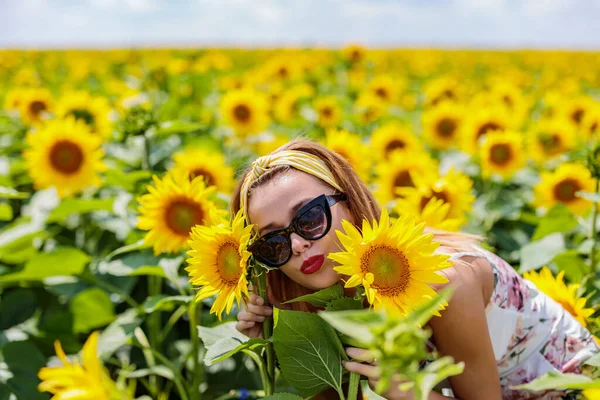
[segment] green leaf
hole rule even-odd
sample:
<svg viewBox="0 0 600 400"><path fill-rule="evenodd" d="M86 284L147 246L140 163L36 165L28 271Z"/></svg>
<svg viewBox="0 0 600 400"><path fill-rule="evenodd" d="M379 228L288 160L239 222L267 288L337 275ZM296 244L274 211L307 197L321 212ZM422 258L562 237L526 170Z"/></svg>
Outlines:
<svg viewBox="0 0 600 400"><path fill-rule="evenodd" d="M0 304L0 331L5 330L13 326L23 322L30 318L34 313L37 307L35 294L31 290L27 289L17 289L10 291L4 292Z"/></svg>
<svg viewBox="0 0 600 400"><path fill-rule="evenodd" d="M275 394L261 398L264 400L302 400L303 398L295 394L287 393L275 393Z"/></svg>
<svg viewBox="0 0 600 400"><path fill-rule="evenodd" d="M382 313L378 313L371 310L364 310L334 311L325 311L317 314L338 331L358 341L363 347L367 347L374 340L374 336L370 328L380 327L385 321L385 315Z"/></svg>
<svg viewBox="0 0 600 400"><path fill-rule="evenodd" d="M584 275L588 273L589 268L577 250L568 250L564 252L557 255L552 261L557 265L559 269L565 271L565 274L570 282L581 282Z"/></svg>
<svg viewBox="0 0 600 400"><path fill-rule="evenodd" d="M531 240L536 241L552 233L558 232L562 232L562 233L570 231L578 226L578 222L568 208L561 204L552 208L540 221Z"/></svg>
<svg viewBox="0 0 600 400"><path fill-rule="evenodd" d="M341 298L332 300L326 304L325 309L327 311L335 311L354 310L358 310L363 309L363 303L360 299L345 297Z"/></svg>
<svg viewBox="0 0 600 400"><path fill-rule="evenodd" d="M105 174L105 186L113 186L121 188L129 192L135 192L137 182L150 179L152 175L151 171L140 170L124 172L117 169L109 169Z"/></svg>
<svg viewBox="0 0 600 400"><path fill-rule="evenodd" d="M567 374L563 374L557 371L549 371L549 372L529 383L511 387L511 389L522 389L538 391L553 389L579 389L600 388L600 380L593 380L592 378L582 375L569 373Z"/></svg>
<svg viewBox="0 0 600 400"><path fill-rule="evenodd" d="M96 211L112 211L113 207L114 199L88 199L68 198L61 201L61 202L49 215L46 222L50 223L60 221L65 219L72 214L84 214Z"/></svg>
<svg viewBox="0 0 600 400"><path fill-rule="evenodd" d="M178 133L185 133L197 131L202 129L206 126L204 124L198 123L179 121L168 121L163 123L158 127L156 131L156 135L166 135Z"/></svg>
<svg viewBox="0 0 600 400"><path fill-rule="evenodd" d="M197 326L199 336L203 343L206 348L213 346L219 339L231 337L237 339L241 342L246 342L249 338L240 332L235 328L236 322L232 321L214 326L214 327Z"/></svg>
<svg viewBox="0 0 600 400"><path fill-rule="evenodd" d="M156 365L149 368L140 369L130 372L123 371L126 377L131 379L132 378L138 378L147 376L151 375L155 375L163 377L170 380L174 380L175 376L172 370L163 365Z"/></svg>
<svg viewBox="0 0 600 400"><path fill-rule="evenodd" d="M12 207L8 204L4 203L0 203L0 221L10 221L14 218Z"/></svg>
<svg viewBox="0 0 600 400"><path fill-rule="evenodd" d="M0 234L0 261L12 264L16 264L24 262L30 258L37 251L33 246L34 240L38 238L44 238L47 234L40 225L31 223L20 223L5 229Z"/></svg>
<svg viewBox="0 0 600 400"><path fill-rule="evenodd" d="M521 248L521 263L519 271L521 273L541 267L550 262L557 255L561 253L565 250L565 243L563 235L560 233L553 233L537 241L529 243Z"/></svg>
<svg viewBox="0 0 600 400"><path fill-rule="evenodd" d="M288 301L283 304L299 302L307 302L316 307L325 307L330 301L344 297L343 288L341 284L337 284L321 290L314 293L298 297L294 299Z"/></svg>
<svg viewBox="0 0 600 400"><path fill-rule="evenodd" d="M23 270L6 275L0 276L0 282L13 282L25 280L42 280L49 277L56 276L67 276L78 275L82 273L90 258L87 254L75 248L69 247L61 247L50 253L40 253L36 255L27 262Z"/></svg>
<svg viewBox="0 0 600 400"><path fill-rule="evenodd" d="M48 399L50 395L37 392L37 387L41 380L37 376L38 371L46 365L45 359L41 352L29 342L10 342L2 347L2 352L7 368L14 375L6 382L10 390L19 399L35 400L42 399Z"/></svg>
<svg viewBox="0 0 600 400"><path fill-rule="evenodd" d="M278 310L278 322L273 335L275 349L282 373L287 382L291 385L303 396L312 396L330 387L335 388L338 393L343 393L341 388L343 371L341 361L344 357L342 345L333 329L317 315L303 312Z"/></svg>
<svg viewBox="0 0 600 400"><path fill-rule="evenodd" d="M141 325L142 321L138 316L134 309L129 309L122 314L118 316L116 320L100 333L98 344L98 351L101 358L105 358L110 356L119 348L129 342L129 340L133 335L135 329Z"/></svg>
<svg viewBox="0 0 600 400"><path fill-rule="evenodd" d="M73 328L75 333L85 333L108 324L115 320L115 314L114 305L105 291L99 288L90 288L79 293L71 300L70 309L74 316Z"/></svg>
<svg viewBox="0 0 600 400"><path fill-rule="evenodd" d="M146 298L142 306L143 310L147 313L151 313L158 310L163 310L172 309L175 305L182 304L186 304L193 300L194 296L174 296L159 295Z"/></svg>
<svg viewBox="0 0 600 400"><path fill-rule="evenodd" d="M598 353L589 358L584 362L584 364L594 366L596 367L600 367L600 353Z"/></svg>
<svg viewBox="0 0 600 400"><path fill-rule="evenodd" d="M139 250L140 250L151 247L146 244L145 243L143 239L142 239L134 243L120 247L111 252L104 260L109 261L116 256Z"/></svg>
<svg viewBox="0 0 600 400"><path fill-rule="evenodd" d="M159 266L161 259L153 255L150 251L145 250L143 251L129 252L118 258L110 261L103 261L99 263L98 270L103 274L109 274L115 276L126 276L149 275L153 275L162 277L166 277L165 270Z"/></svg>
<svg viewBox="0 0 600 400"><path fill-rule="evenodd" d="M461 374L464 370L465 364L462 362L454 364L452 357L447 356L438 359L427 365L424 370L419 372L417 380L414 384L418 387L418 391L420 394L420 399L416 400L426 400L429 398L429 394L437 384L450 377Z"/></svg>
<svg viewBox="0 0 600 400"><path fill-rule="evenodd" d="M12 188L3 186L0 186L0 198L11 199L26 199L31 195L28 193L24 192L20 192Z"/></svg>
<svg viewBox="0 0 600 400"><path fill-rule="evenodd" d="M406 320L416 324L421 327L428 321L429 321L436 311L439 310L442 305L450 299L453 290L452 287L447 287L438 293L438 296L430 300L419 306L412 312L407 316Z"/></svg>
<svg viewBox="0 0 600 400"><path fill-rule="evenodd" d="M238 338L229 337L227 338L223 338L219 340L213 345L207 349L204 359L205 364L209 366L227 359L236 354L243 351L256 351L262 349L268 342L267 340L260 338L254 338L250 339L246 338L246 341L242 342Z"/></svg>

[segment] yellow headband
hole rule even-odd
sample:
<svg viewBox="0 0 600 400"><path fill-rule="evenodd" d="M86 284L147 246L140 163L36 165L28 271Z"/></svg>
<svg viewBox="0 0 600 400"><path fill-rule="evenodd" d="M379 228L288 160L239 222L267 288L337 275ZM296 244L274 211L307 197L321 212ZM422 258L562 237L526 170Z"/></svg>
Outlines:
<svg viewBox="0 0 600 400"><path fill-rule="evenodd" d="M290 150L286 150L260 157L251 163L251 169L246 176L241 187L240 196L240 206L243 211L247 223L250 223L247 213L248 199L248 194L251 184L265 173L271 166L284 165L288 165L294 168L312 175L324 181L341 192L343 191L335 179L332 173L325 163L318 157L306 152Z"/></svg>

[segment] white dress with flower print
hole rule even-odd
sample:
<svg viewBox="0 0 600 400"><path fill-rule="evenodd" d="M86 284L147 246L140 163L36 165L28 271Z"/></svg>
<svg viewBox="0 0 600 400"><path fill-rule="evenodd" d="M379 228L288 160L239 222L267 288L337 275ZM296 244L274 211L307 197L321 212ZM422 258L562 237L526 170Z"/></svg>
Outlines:
<svg viewBox="0 0 600 400"><path fill-rule="evenodd" d="M537 289L533 283L523 278L505 261L496 255L475 245L474 252L453 253L451 258L459 258L464 256L485 257L493 269L495 281L493 293L486 309L488 325L501 382L503 399L559 399L565 397L566 391L536 392L509 389L509 387L529 382L551 370L563 372L579 373L582 363L592 355L598 352L599 348L590 332L585 328L559 304Z"/></svg>

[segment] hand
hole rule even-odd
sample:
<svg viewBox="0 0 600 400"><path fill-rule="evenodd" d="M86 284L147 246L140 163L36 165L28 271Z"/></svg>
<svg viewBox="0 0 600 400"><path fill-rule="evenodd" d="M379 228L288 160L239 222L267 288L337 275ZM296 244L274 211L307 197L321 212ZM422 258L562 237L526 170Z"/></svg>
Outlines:
<svg viewBox="0 0 600 400"><path fill-rule="evenodd" d="M348 371L358 373L368 378L369 385L374 391L380 377L380 372L372 353L367 350L353 347L346 348L346 353L351 359L357 361L343 361L344 366ZM399 389L399 385L404 382L395 376L390 383L387 391L381 395L389 400L414 400L414 394L412 390L402 391Z"/></svg>
<svg viewBox="0 0 600 400"><path fill-rule="evenodd" d="M242 305L242 311L239 312L237 316L239 322L236 325L236 329L250 338L262 337L262 323L265 319L265 317L271 316L273 313L272 307L267 306L263 306L264 302L264 299L254 293L252 293L250 298L247 303Z"/></svg>

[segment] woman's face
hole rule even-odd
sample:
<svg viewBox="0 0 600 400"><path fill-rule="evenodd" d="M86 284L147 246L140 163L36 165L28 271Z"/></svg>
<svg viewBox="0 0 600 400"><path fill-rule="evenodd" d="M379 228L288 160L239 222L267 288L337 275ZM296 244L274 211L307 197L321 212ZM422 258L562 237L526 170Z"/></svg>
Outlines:
<svg viewBox="0 0 600 400"><path fill-rule="evenodd" d="M258 226L260 237L273 230L287 227L299 208L320 195L324 194L329 195L334 194L334 190L318 178L306 173L293 169L277 176L264 185L254 189L249 200L248 211L250 221ZM289 278L309 289L317 290L325 288L338 282L341 276L333 270L334 262L326 257L331 252L340 251L340 245L335 230L342 230L341 219L352 220L345 201L337 203L331 207L332 221L331 229L323 238L313 241L304 239L296 233L291 233L290 238L292 245L292 255L289 261L280 268ZM316 272L312 260L317 260L317 266L320 256L324 256L324 262ZM305 263L310 258L312 259Z"/></svg>

